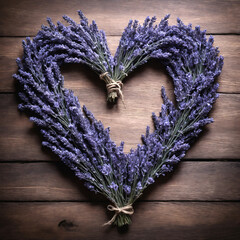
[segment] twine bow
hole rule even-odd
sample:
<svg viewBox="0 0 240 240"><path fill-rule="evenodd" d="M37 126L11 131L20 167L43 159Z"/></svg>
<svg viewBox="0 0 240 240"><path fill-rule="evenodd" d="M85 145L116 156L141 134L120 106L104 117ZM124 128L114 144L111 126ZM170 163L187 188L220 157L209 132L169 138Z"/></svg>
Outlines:
<svg viewBox="0 0 240 240"><path fill-rule="evenodd" d="M125 105L124 100L122 92L123 83L120 81L116 81L114 80L110 77L108 72L105 72L99 75L99 76L101 80L105 81L108 95L109 97L110 93L115 92L116 92L117 96L120 97L125 107Z"/></svg>
<svg viewBox="0 0 240 240"><path fill-rule="evenodd" d="M132 215L134 212L134 210L131 204L121 207L116 206L116 207L112 205L108 205L107 208L110 211L115 211L115 213L111 220L110 220L104 224L103 225L103 226L110 225L114 222L117 216L121 213L127 214L128 215Z"/></svg>

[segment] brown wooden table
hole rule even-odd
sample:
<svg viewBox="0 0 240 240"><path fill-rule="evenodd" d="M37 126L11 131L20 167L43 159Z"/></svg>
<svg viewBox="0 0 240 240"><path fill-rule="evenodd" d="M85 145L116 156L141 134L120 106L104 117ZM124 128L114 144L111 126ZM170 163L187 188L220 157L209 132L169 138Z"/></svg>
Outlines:
<svg viewBox="0 0 240 240"><path fill-rule="evenodd" d="M114 0L92 1L88 0L54 1L7 0L0 3L0 162L0 240L17 239L15 240L76 239L162 239L217 240L240 239L240 143L239 139L240 131L240 35L240 1L226 1L208 0L204 1L144 0L112 1ZM17 110L16 89L11 75L17 71L15 59L22 56L21 41L27 36L35 36L41 25L46 23L45 19L48 15L56 23L64 13L79 22L77 12L80 8L90 20L95 19L99 27L106 32L111 51L114 53L123 30L130 18L137 19L142 22L147 15L156 15L160 20L166 13L172 13L170 24L176 24L176 17L180 17L186 24L192 22L193 26L199 25L215 36L215 46L219 46L221 53L225 58L225 65L219 80L220 86L219 90L220 96L210 114L216 121L205 128L204 132L172 174L161 178L149 188L135 205L135 213L132 218L133 224L127 229L121 230L111 227L101 227L103 223L109 220L112 215L105 210L108 202L102 197L89 192L77 178L51 153L41 147L41 138L38 130L27 118ZM61 69L65 77L65 86L74 90L81 103L86 105L105 126L111 126L111 136L118 144L123 139L126 143L126 151L140 143L140 135L144 132L146 125L152 126L151 112L159 112L162 101L160 97L160 89L162 85L166 86L167 91L173 98L171 80L157 61L151 61L130 75L124 83L125 109L121 103L111 108L106 103L106 92L104 84L95 74L84 66L75 65L65 66Z"/></svg>

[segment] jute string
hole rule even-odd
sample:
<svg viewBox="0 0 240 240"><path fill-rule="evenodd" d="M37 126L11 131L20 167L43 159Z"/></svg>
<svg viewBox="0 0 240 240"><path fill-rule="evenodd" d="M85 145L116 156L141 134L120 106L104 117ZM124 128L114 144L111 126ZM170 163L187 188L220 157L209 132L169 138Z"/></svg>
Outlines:
<svg viewBox="0 0 240 240"><path fill-rule="evenodd" d="M110 211L115 211L115 213L111 220L110 219L107 223L103 224L103 226L110 225L114 222L117 216L121 213L127 214L128 215L132 215L134 212L134 210L131 204L121 207L117 207L116 205L116 207L112 205L108 205L107 208Z"/></svg>
<svg viewBox="0 0 240 240"><path fill-rule="evenodd" d="M116 92L118 97L120 97L125 107L124 98L122 92L123 83L120 81L116 81L114 80L110 77L108 72L105 72L99 75L99 76L101 80L105 81L108 95L112 92Z"/></svg>

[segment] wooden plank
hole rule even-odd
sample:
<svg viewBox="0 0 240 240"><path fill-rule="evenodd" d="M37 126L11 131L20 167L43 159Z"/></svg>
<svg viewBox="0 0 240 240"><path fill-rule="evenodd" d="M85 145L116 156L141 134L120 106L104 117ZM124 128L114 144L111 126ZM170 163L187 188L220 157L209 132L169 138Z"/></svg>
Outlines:
<svg viewBox="0 0 240 240"><path fill-rule="evenodd" d="M0 163L0 200L3 201L107 201L104 197L94 194L84 187L82 183L75 177L73 173L62 164L58 163L41 163ZM240 180L238 176L240 175L240 162L182 162L176 167L173 173L169 174L165 177L160 177L155 184L151 185L144 193L140 200L202 200L200 201L209 200L213 201L222 200L240 200Z"/></svg>
<svg viewBox="0 0 240 240"><path fill-rule="evenodd" d="M239 79L240 75L240 70L239 66L240 62L240 36L214 36L215 42L215 46L218 46L221 53L224 57L224 64L222 72L218 79L220 85L219 90L219 92L234 93L240 93L240 83Z"/></svg>
<svg viewBox="0 0 240 240"><path fill-rule="evenodd" d="M131 226L127 229L118 230L112 227L102 227L102 224L110 219L112 213L106 213L106 204L100 203L93 204L91 203L0 203L0 238L6 240L18 239L20 235L22 240L32 239L33 240L48 240L57 239L61 240L88 239L108 239L115 240L124 238L133 240L140 239L165 240L165 239L174 240L179 239L180 235L181 239L192 240L192 239L201 240L205 239L212 240L238 240L240 236L240 203L212 203L190 202L174 203L168 202L144 203L142 202L135 205L135 212L132 218L133 222Z"/></svg>
<svg viewBox="0 0 240 240"><path fill-rule="evenodd" d="M220 84L219 92L232 93L240 93L240 83L239 79L240 75L240 70L239 66L240 60L240 36L227 36L215 36L215 45L219 47L221 54L225 57L223 70L218 80ZM23 38L14 38L4 37L0 39L0 92L11 92L16 91L12 74L16 72L17 70L15 59L22 56L22 47L21 42ZM133 80L136 84L139 79L147 78L151 81L158 81L162 79L167 82L167 74L161 67L159 70L159 61L150 61L149 63L131 73L125 82ZM94 74L89 74L93 72L86 67L79 65L74 68L65 66L63 68L63 73L65 77L67 86L72 89L79 89L79 81L80 77L84 81L99 81L99 78ZM120 36L109 36L108 41L111 52L114 54L117 47Z"/></svg>
<svg viewBox="0 0 240 240"><path fill-rule="evenodd" d="M81 104L85 104L94 114L96 118L102 121L105 127L111 126L111 137L118 145L121 140L126 141L125 149L126 153L130 148L135 148L137 144L141 142L140 137L145 131L147 125L152 126L151 112L158 112L162 102L160 96L160 82L152 82L148 84L151 94L146 89L146 85L143 79L137 86L130 80L125 90L125 101L127 106L125 109L120 101L117 106L111 108L106 104L105 99L101 86L97 86L92 82L87 82L85 84L80 84L80 90L74 92L79 98ZM240 95L234 94L222 94L215 104L211 115L215 120L215 122L206 127L203 133L187 154L186 158L216 159L228 159L239 158L240 154L240 147L239 136L240 132L239 117L240 111L239 107L240 99ZM0 123L0 130L1 134L0 143L1 160L9 161L14 160L48 160L57 159L54 155L49 153L46 149L42 149L39 131L33 125L24 114L19 113L15 96L11 94L5 95L0 95L0 110L1 114Z"/></svg>
<svg viewBox="0 0 240 240"><path fill-rule="evenodd" d="M23 53L23 49L21 43L24 38L0 38L0 91L3 92L11 92L16 91L14 83L14 79L12 77L13 74L17 72L17 69L16 58L21 57L22 57Z"/></svg>
<svg viewBox="0 0 240 240"><path fill-rule="evenodd" d="M219 0L197 1L183 0L179 3L174 0L164 0L160 2L156 0L146 1L142 0L120 1L105 0L101 1L94 0L90 1L80 0L73 0L67 4L64 0L54 1L43 0L40 5L38 1L23 0L21 1L15 0L1 1L0 14L1 14L0 25L0 36L16 36L35 35L40 28L41 24L45 24L47 17L51 17L54 22L61 20L64 14L68 15L78 22L79 20L76 11L81 9L90 20L95 19L100 29L103 29L109 35L120 35L130 19L138 19L141 23L148 15L152 16L155 15L160 19L168 13L172 14L170 24L176 24L176 18L180 17L187 25L190 21L194 25L198 25L212 33L240 33L239 25L240 17L239 15L240 7L239 1L230 0L230 1Z"/></svg>

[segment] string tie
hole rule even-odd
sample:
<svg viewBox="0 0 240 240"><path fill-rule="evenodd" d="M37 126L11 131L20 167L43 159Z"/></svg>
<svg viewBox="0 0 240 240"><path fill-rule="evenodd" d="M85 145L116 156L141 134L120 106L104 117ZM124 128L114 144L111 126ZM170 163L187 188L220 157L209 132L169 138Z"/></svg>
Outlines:
<svg viewBox="0 0 240 240"><path fill-rule="evenodd" d="M103 226L110 225L114 222L117 216L121 213L123 213L127 215L132 215L134 212L134 208L133 210L132 204L127 205L122 207L119 207L111 205L108 205L107 208L109 211L115 211L115 213L111 220L110 220L104 224L103 225Z"/></svg>
<svg viewBox="0 0 240 240"><path fill-rule="evenodd" d="M122 81L116 81L114 80L110 77L108 72L105 72L99 75L99 76L101 80L105 81L107 90L108 96L111 96L111 93L115 92L118 98L119 96L122 101L125 107L124 99L122 91L123 85Z"/></svg>

